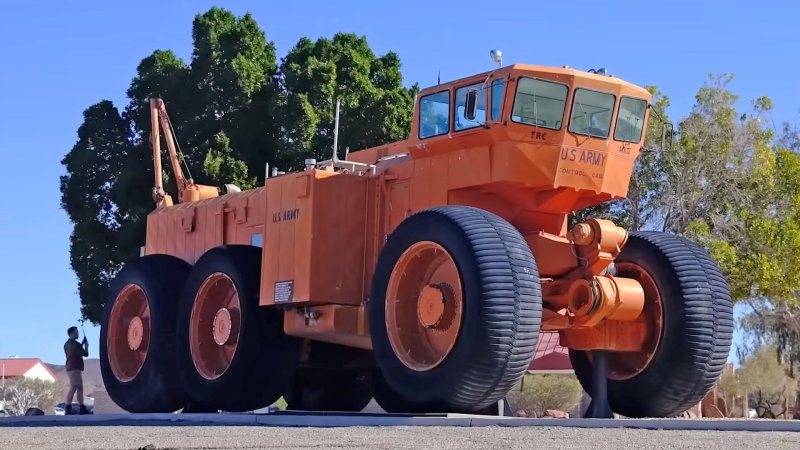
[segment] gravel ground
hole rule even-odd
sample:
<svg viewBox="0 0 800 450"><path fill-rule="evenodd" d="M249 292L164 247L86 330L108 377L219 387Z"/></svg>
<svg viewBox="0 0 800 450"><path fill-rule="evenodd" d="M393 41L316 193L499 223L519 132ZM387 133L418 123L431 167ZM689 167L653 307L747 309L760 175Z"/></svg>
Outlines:
<svg viewBox="0 0 800 450"><path fill-rule="evenodd" d="M25 448L46 449L106 448L113 449L213 448L224 449L263 448L295 449L324 448L363 449L474 449L589 448L672 449L731 449L735 448L800 449L800 433L779 432L699 431L666 431L623 429L587 429L552 427L368 427L322 428L236 427L189 427L133 427L119 426L115 427L34 427L0 429L0 449L19 449Z"/></svg>

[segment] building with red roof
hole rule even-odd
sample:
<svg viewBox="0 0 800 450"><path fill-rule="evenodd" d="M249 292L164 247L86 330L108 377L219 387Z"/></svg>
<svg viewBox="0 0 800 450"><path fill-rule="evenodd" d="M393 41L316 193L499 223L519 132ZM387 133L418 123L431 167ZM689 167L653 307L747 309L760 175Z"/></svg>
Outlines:
<svg viewBox="0 0 800 450"><path fill-rule="evenodd" d="M528 373L545 373L549 374L562 373L569 374L574 372L569 357L568 348L559 345L559 333L556 331L540 331L535 355L528 369Z"/></svg>
<svg viewBox="0 0 800 450"><path fill-rule="evenodd" d="M39 358L8 358L4 359L0 359L0 379L8 380L20 377L32 378L36 378L47 381L55 382L57 378L54 372Z"/></svg>

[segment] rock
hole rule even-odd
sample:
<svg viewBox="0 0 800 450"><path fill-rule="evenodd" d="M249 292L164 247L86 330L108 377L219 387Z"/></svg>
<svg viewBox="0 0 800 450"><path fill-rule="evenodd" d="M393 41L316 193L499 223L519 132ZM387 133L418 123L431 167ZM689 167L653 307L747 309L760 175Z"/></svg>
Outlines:
<svg viewBox="0 0 800 450"><path fill-rule="evenodd" d="M561 418L569 418L569 414L563 411L558 410L554 410L548 409L543 416L544 417Z"/></svg>
<svg viewBox="0 0 800 450"><path fill-rule="evenodd" d="M679 417L687 419L697 419L697 416L695 412L690 409L691 410L684 411Z"/></svg>

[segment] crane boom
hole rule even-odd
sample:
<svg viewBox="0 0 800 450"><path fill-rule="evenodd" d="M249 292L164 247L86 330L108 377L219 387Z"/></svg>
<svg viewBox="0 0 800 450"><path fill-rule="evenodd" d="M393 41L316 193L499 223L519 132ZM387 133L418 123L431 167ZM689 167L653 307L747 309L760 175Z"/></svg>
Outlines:
<svg viewBox="0 0 800 450"><path fill-rule="evenodd" d="M154 177L155 185L153 189L153 195L158 207L168 206L172 204L171 197L165 193L163 186L160 141L160 127L163 129L173 172L177 185L179 202L181 203L219 196L219 188L195 184L192 178L186 178L180 164L176 147L175 138L166 108L162 98L150 98L150 104L152 133L151 137L154 160Z"/></svg>
<svg viewBox="0 0 800 450"><path fill-rule="evenodd" d="M159 123L158 116L158 111L155 106L155 99L151 99L150 103L151 113L151 142L153 151L154 171L154 178L153 197L157 204L160 205L166 201L166 195L163 184L160 143Z"/></svg>

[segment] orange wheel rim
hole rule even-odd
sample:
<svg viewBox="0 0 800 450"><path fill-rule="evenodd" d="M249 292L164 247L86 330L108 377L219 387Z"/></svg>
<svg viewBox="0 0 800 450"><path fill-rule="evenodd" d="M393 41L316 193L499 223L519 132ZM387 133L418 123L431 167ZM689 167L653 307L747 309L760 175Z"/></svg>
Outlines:
<svg viewBox="0 0 800 450"><path fill-rule="evenodd" d="M223 375L228 369L235 355L238 345L240 327L241 307L238 292L232 280L225 273L214 273L205 279L198 290L191 312L189 331L190 337L190 351L193 363L199 374L206 379L213 380Z"/></svg>
<svg viewBox="0 0 800 450"><path fill-rule="evenodd" d="M107 337L107 350L110 368L115 378L121 382L128 382L137 376L144 364L148 352L151 322L149 305L146 295L140 286L133 284L128 284L122 289L116 298L109 317Z"/></svg>
<svg viewBox="0 0 800 450"><path fill-rule="evenodd" d="M637 280L642 286L645 300L642 313L637 320L644 322L646 331L641 350L636 352L607 352L608 378L614 380L624 380L632 378L646 369L652 361L660 342L663 326L663 301L657 286L651 275L643 268L636 264L628 262L616 262L617 276Z"/></svg>
<svg viewBox="0 0 800 450"><path fill-rule="evenodd" d="M435 242L423 241L414 244L400 256L389 279L386 296L386 323L389 340L395 354L406 367L416 371L426 371L438 366L453 349L459 333L463 312L463 292L458 268L447 250Z"/></svg>

